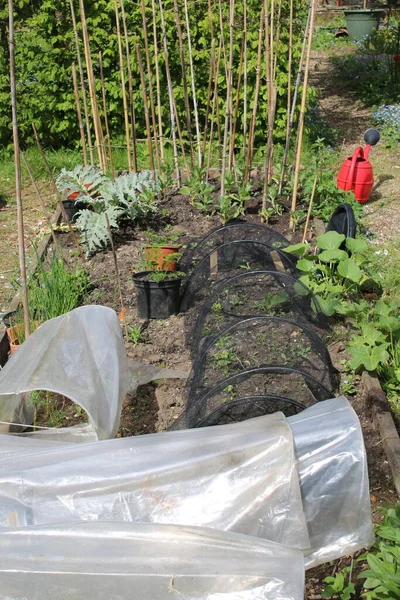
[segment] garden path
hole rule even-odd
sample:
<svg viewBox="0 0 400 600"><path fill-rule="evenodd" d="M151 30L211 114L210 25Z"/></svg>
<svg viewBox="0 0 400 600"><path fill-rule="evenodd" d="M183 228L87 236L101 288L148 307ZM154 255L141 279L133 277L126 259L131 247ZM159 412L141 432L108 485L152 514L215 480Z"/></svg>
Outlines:
<svg viewBox="0 0 400 600"><path fill-rule="evenodd" d="M336 77L328 55L324 53L314 52L312 56L310 82L319 92L319 99L322 115L327 124L338 132L337 147L340 153L340 161L337 168L345 158L352 155L355 147L363 144L363 134L365 130L372 126L371 110L358 100L355 94L348 89L345 82ZM383 244L394 243L397 247L400 243L400 230L398 220L400 208L400 155L392 149L387 149L381 141L376 147L372 148L370 156L374 171L375 184L370 200L365 206L365 214L364 223L376 236L376 243Z"/></svg>

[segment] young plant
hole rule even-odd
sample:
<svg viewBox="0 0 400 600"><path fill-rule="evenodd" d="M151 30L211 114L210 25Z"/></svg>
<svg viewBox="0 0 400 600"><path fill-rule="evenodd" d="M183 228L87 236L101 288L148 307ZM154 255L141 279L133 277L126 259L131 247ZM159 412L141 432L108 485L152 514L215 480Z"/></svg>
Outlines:
<svg viewBox="0 0 400 600"><path fill-rule="evenodd" d="M142 327L140 326L134 326L136 325L132 326L128 329L128 340L132 342L135 346L136 345L145 341L143 334Z"/></svg>
<svg viewBox="0 0 400 600"><path fill-rule="evenodd" d="M182 194L189 196L190 202L193 206L203 213L212 215L215 211L213 207L214 203L214 199L212 195L213 191L213 187L206 181L207 170L205 168L195 167L194 168L189 178L181 189Z"/></svg>
<svg viewBox="0 0 400 600"><path fill-rule="evenodd" d="M181 278L185 277L186 274L184 272L174 271L153 271L147 275L147 278L152 281L159 283L164 281L167 280Z"/></svg>
<svg viewBox="0 0 400 600"><path fill-rule="evenodd" d="M345 568L340 571L333 576L329 576L324 578L324 582L328 584L322 594L322 598L330 598L337 597L341 600L350 600L355 592L355 588L354 584L350 581L349 574L350 568Z"/></svg>

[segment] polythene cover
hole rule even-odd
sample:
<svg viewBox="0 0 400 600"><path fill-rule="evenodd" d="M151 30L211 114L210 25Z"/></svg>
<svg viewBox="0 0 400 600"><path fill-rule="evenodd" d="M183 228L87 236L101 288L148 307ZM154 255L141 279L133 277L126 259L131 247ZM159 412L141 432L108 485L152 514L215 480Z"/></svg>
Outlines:
<svg viewBox="0 0 400 600"><path fill-rule="evenodd" d="M46 390L63 395L82 407L88 415L90 423L82 428L65 428L51 432L72 442L75 436L86 439L94 438L105 439L114 437L118 429L122 404L130 385L131 377L129 371L121 329L117 315L113 310L100 306L84 306L44 323L25 341L0 372L0 421L26 423L26 393L38 390ZM0 425L4 433L9 427Z"/></svg>
<svg viewBox="0 0 400 600"><path fill-rule="evenodd" d="M96 522L7 530L0 533L0 593L2 598L9 600L85 600L92 598L99 600L169 600L174 597L185 600L302 600L304 592L304 561L301 553L274 543L252 537L202 528L136 523L108 523Z"/></svg>
<svg viewBox="0 0 400 600"><path fill-rule="evenodd" d="M311 550L306 552L306 567L309 568L354 552L370 545L374 542L374 536L371 516L367 462L361 426L358 418L345 396L318 403L297 415L288 418L293 433L305 514L311 543Z"/></svg>
<svg viewBox="0 0 400 600"><path fill-rule="evenodd" d="M310 547L304 516L296 467L291 429L281 412L231 425L163 433L111 440L42 451L8 456L0 455L0 526L21 526L92 520L111 521L134 521L205 526L261 537L293 547L302 549Z"/></svg>

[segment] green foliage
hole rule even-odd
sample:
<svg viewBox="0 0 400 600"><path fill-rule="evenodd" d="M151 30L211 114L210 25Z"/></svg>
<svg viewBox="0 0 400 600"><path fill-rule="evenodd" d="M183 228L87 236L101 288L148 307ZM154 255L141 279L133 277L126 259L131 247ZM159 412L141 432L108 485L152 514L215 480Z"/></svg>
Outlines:
<svg viewBox="0 0 400 600"><path fill-rule="evenodd" d="M68 269L63 260L57 257L56 253L54 253L51 261L50 270L46 270L43 264L39 261L38 266L38 270L34 277L30 280L28 287L28 301L33 320L41 322L51 319L66 313L77 307L87 291L89 282L87 273L83 268L79 267L72 271Z"/></svg>
<svg viewBox="0 0 400 600"><path fill-rule="evenodd" d="M318 51L328 51L332 49L337 49L348 48L351 43L347 37L336 37L334 31L334 27L316 27L314 33L312 46L313 50Z"/></svg>
<svg viewBox="0 0 400 600"><path fill-rule="evenodd" d="M60 0L20 0L16 6L16 55L19 120L23 146L33 141L31 123L35 122L45 146L78 145L79 136L72 82L71 66L76 57L74 36L68 2ZM102 50L109 123L113 139L119 137L124 128L115 17L113 0L99 0L85 6L97 92L100 96L98 50ZM208 12L207 0L192 3L189 15L193 60L200 124L203 129L207 107L207 94L211 46L211 29L216 37L215 47L219 48L219 10ZM283 0L281 10L281 24L277 63L277 102L276 135L278 141L284 139L286 125L288 49L289 37L289 0ZM176 27L173 0L163 0L170 66L178 115L181 123L185 123L185 108L179 45L176 40ZM11 140L11 126L8 81L8 54L6 28L7 10L5 5L0 11L0 145L7 146ZM255 89L260 5L254 0L248 0L248 98L253 98ZM131 50L137 44L144 45L141 4L126 0L125 7ZM293 26L294 39L292 81L294 82L300 53L307 6L299 0L295 0ZM139 73L135 53L131 51L131 62L137 133L139 138L145 137L145 122ZM161 113L166 139L170 134L167 84L162 50L159 55L161 83ZM239 65L243 25L243 5L237 4L235 8L234 50L233 65ZM156 2L156 24L158 39L154 40L152 27L148 27L149 49L152 82L155 86L155 43L161 47L161 20L159 8ZM255 123L256 143L264 143L267 120L266 103L262 102ZM218 75L220 111L224 112L226 93L225 62L222 58ZM242 85L237 128L237 145L242 144L244 90ZM224 38L229 38L229 4L221 3ZM261 77L260 98L267 99L267 85L263 60ZM74 2L79 34L82 40L78 3ZM152 18L151 5L146 1L145 7L148 23ZM189 75L188 46L185 42L185 57ZM179 5L180 19L184 21L183 7ZM188 133L183 128L183 135L187 142ZM276 18L279 10L275 4Z"/></svg>
<svg viewBox="0 0 400 600"><path fill-rule="evenodd" d="M215 210L214 207L213 186L206 181L207 172L206 168L194 167L188 179L185 184L181 189L182 194L189 196L191 204L200 211L205 214L214 214Z"/></svg>
<svg viewBox="0 0 400 600"><path fill-rule="evenodd" d="M142 328L143 327L134 325L134 326L129 327L128 334L128 340L132 342L135 346L139 343L143 343L145 341L144 338Z"/></svg>
<svg viewBox="0 0 400 600"><path fill-rule="evenodd" d="M229 373L229 368L232 363L236 360L236 356L232 348L232 342L228 336L223 336L217 341L216 346L217 351L213 356L213 361L216 367L221 370L222 374L226 377Z"/></svg>
<svg viewBox="0 0 400 600"><path fill-rule="evenodd" d="M324 578L324 582L329 584L324 590L322 594L322 598L330 598L338 596L342 600L350 600L352 596L355 592L355 587L353 583L349 582L346 583L346 576L348 572L348 569L344 569L338 573L334 576L329 576Z"/></svg>
<svg viewBox="0 0 400 600"><path fill-rule="evenodd" d="M364 584L365 592L362 596L368 600L380 600L391 599L400 597L400 503L397 503L394 508L389 508L386 513L383 524L376 528L376 533L378 540L376 550L367 553L360 559L367 560L369 568L361 573L358 577L365 579Z"/></svg>
<svg viewBox="0 0 400 600"><path fill-rule="evenodd" d="M94 252L98 249L106 247L110 241L107 220L107 216L111 228L118 228L122 221L133 223L141 220L155 213L156 209L155 193L157 189L157 183L151 171L121 175L113 181L96 168L77 166L71 172L63 168L56 181L59 191L79 192L78 200L91 208L79 211L76 223L82 232L82 238L88 253Z"/></svg>
<svg viewBox="0 0 400 600"><path fill-rule="evenodd" d="M400 89L399 64L395 57L400 55L400 49L399 22L393 21L389 26L375 31L369 36L364 37L356 42L359 50L355 53L333 57L332 59L337 76L341 82L345 81L357 94L358 98L370 106L384 104L391 104L400 101Z"/></svg>
<svg viewBox="0 0 400 600"><path fill-rule="evenodd" d="M174 271L164 271L159 270L151 272L146 277L150 280L158 283L161 282L168 280L185 277L185 273L184 272Z"/></svg>

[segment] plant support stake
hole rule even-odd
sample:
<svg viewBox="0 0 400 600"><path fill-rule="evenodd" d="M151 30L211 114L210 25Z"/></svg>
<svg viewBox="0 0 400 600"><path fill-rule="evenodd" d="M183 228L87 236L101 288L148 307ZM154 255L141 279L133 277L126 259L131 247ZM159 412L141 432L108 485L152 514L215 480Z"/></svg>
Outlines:
<svg viewBox="0 0 400 600"><path fill-rule="evenodd" d="M80 134L81 142L83 157L83 163L85 167L88 165L86 147L85 136L81 112L79 93L79 89L78 88L76 70L75 63L72 63L72 73L74 93L77 113L79 130Z"/></svg>
<svg viewBox="0 0 400 600"><path fill-rule="evenodd" d="M307 94L308 80L310 61L311 49L313 37L314 21L316 6L316 0L312 0L309 34L305 68L303 86L302 99L299 120L298 143L295 167L294 178L293 191L291 207L291 213L290 226L294 231L295 225L293 214L296 209L297 194L298 188L300 165L304 124L305 110Z"/></svg>
<svg viewBox="0 0 400 600"><path fill-rule="evenodd" d="M9 20L9 45L10 67L10 81L12 120L14 150L16 195L18 234L19 260L21 281L22 298L24 319L25 338L29 337L30 331L29 306L28 303L27 286L25 252L23 212L21 190L21 171L19 141L17 113L16 96L15 59L15 50L13 0L8 0Z"/></svg>

